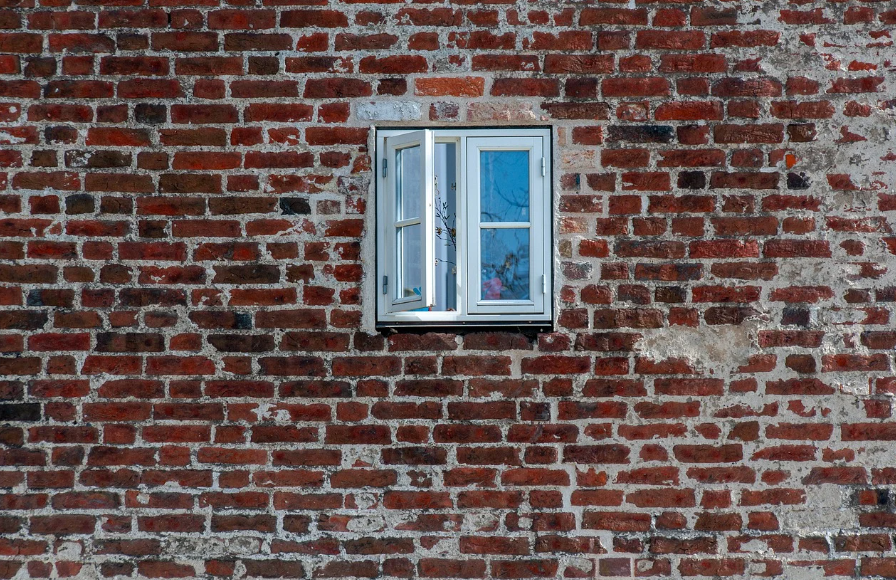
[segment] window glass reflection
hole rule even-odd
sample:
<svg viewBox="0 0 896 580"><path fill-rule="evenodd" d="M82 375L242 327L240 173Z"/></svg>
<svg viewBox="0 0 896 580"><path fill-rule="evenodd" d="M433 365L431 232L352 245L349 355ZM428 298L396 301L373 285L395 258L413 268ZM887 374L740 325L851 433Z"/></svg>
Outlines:
<svg viewBox="0 0 896 580"><path fill-rule="evenodd" d="M502 151L480 151L480 209L482 222L528 222L530 217L529 210L529 152L524 150L520 151L506 150Z"/></svg>
<svg viewBox="0 0 896 580"><path fill-rule="evenodd" d="M530 250L529 229L516 228L508 229L482 228L481 233L481 253L482 257L481 272L481 300L528 300L530 296Z"/></svg>
<svg viewBox="0 0 896 580"><path fill-rule="evenodd" d="M399 274L401 278L395 289L397 298L407 298L421 295L423 282L422 237L422 224L408 226L397 228Z"/></svg>
<svg viewBox="0 0 896 580"><path fill-rule="evenodd" d="M412 146L398 151L396 155L397 194L399 199L397 204L399 211L399 220L421 217L422 194L421 190L422 180L421 170L422 164L420 146Z"/></svg>

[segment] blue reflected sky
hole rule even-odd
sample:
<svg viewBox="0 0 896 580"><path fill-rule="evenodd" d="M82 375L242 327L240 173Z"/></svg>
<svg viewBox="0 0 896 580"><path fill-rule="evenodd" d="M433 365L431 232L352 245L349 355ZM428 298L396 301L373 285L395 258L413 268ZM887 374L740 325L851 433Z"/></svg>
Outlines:
<svg viewBox="0 0 896 580"><path fill-rule="evenodd" d="M529 151L480 151L480 200L481 222L529 222Z"/></svg>

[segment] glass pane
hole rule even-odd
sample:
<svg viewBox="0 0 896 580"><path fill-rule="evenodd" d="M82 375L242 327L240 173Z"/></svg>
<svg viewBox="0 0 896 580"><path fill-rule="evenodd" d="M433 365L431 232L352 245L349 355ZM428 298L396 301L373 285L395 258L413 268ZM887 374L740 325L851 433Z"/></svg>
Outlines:
<svg viewBox="0 0 896 580"><path fill-rule="evenodd" d="M530 250L529 229L506 229L484 228L481 231L481 253L482 257L481 272L482 287L481 292L481 300L528 300L530 296Z"/></svg>
<svg viewBox="0 0 896 580"><path fill-rule="evenodd" d="M397 195L399 200L397 206L399 211L398 220L421 217L423 195L421 190L422 182L421 169L422 171L421 147L417 145L399 150L396 154Z"/></svg>
<svg viewBox="0 0 896 580"><path fill-rule="evenodd" d="M421 234L423 226L419 224L397 228L397 248L398 252L397 261L399 268L399 280L395 287L395 298L397 299L420 296L422 292L423 281L422 238Z"/></svg>
<svg viewBox="0 0 896 580"><path fill-rule="evenodd" d="M457 253L458 249L457 230L457 205L456 201L457 187L456 181L457 177L456 165L457 145L453 143L435 143L434 150L435 159L434 168L434 194L435 254L436 265L435 274L435 304L432 310L441 311L457 311Z"/></svg>
<svg viewBox="0 0 896 580"><path fill-rule="evenodd" d="M529 222L529 151L480 151L480 200L481 222Z"/></svg>

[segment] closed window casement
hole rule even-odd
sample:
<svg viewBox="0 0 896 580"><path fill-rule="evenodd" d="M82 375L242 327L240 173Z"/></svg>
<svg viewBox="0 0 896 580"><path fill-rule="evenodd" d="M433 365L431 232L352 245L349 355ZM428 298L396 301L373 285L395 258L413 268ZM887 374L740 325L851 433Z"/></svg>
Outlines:
<svg viewBox="0 0 896 580"><path fill-rule="evenodd" d="M381 129L377 131L377 323L464 324L484 323L543 324L551 322L551 267L552 263L550 129Z"/></svg>

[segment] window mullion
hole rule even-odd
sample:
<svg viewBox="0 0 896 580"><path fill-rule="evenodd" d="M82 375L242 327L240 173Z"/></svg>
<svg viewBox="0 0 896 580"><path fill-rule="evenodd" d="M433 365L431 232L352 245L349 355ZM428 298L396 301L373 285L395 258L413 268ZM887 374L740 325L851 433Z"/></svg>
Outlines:
<svg viewBox="0 0 896 580"><path fill-rule="evenodd" d="M457 268L457 309L464 316L469 314L469 303L468 289L470 285L469 264L471 260L471 246L469 233L470 227L469 214L469 190L467 182L468 169L467 164L467 137L460 137L457 142L456 163L456 177L457 189L455 198L456 202L457 229L456 236L457 241L456 256L458 261Z"/></svg>
<svg viewBox="0 0 896 580"><path fill-rule="evenodd" d="M423 148L423 185L422 189L423 199L423 215L421 216L423 228L423 267L424 285L423 290L424 306L429 307L435 304L435 250L434 195L434 140L432 131L424 129Z"/></svg>
<svg viewBox="0 0 896 580"><path fill-rule="evenodd" d="M465 290L467 301L466 306L467 312L475 312L478 299L478 289L480 281L479 265L480 245L481 236L480 231L480 223L479 190L478 183L479 165L476 147L470 147L469 138L464 139L466 145L463 160L463 164L466 175L466 189L464 197L466 202L466 224L465 239L467 247L467 256Z"/></svg>

